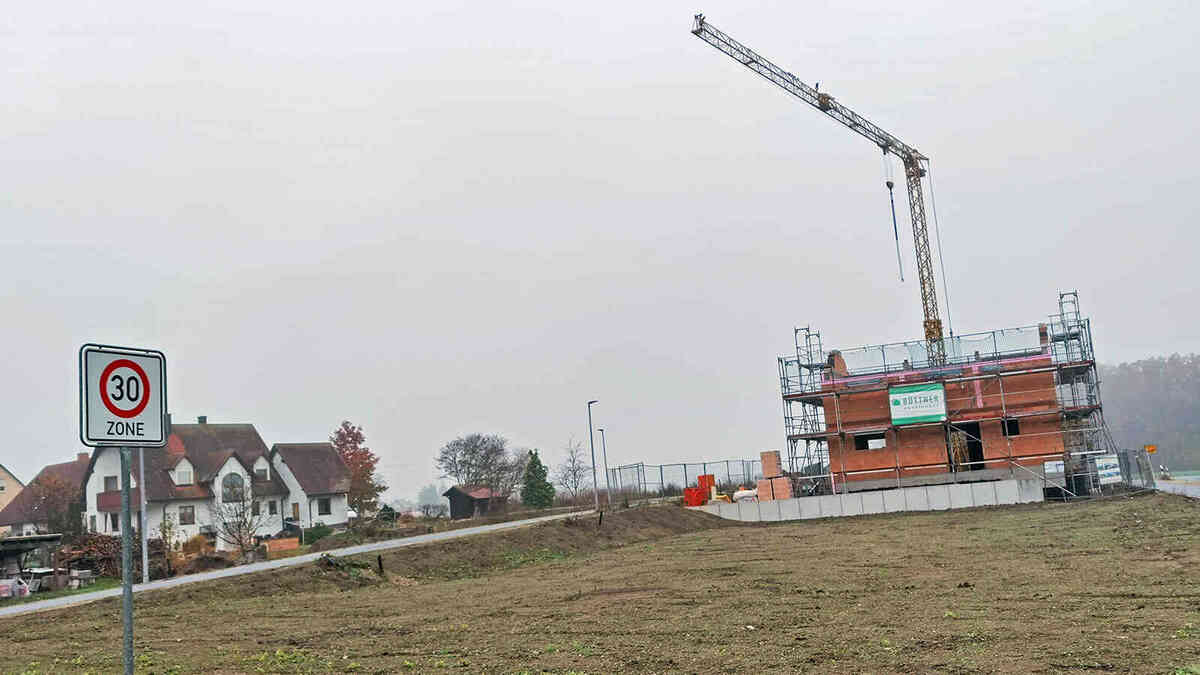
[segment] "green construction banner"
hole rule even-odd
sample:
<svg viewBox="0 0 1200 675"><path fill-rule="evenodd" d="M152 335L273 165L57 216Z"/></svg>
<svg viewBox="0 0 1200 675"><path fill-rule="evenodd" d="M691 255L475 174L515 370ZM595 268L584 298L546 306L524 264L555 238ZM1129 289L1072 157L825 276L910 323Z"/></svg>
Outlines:
<svg viewBox="0 0 1200 675"><path fill-rule="evenodd" d="M944 384L936 383L934 384L922 384L893 387L888 390L891 418L893 425L902 425L926 422L938 422L947 420Z"/></svg>

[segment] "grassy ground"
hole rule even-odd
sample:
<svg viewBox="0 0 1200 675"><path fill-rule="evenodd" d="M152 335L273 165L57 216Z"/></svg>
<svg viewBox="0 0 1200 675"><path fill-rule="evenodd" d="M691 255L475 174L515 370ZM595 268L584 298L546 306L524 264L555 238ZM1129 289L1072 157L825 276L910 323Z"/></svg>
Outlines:
<svg viewBox="0 0 1200 675"><path fill-rule="evenodd" d="M40 591L21 598L5 599L0 606L7 606L11 604L20 604L45 600L66 596L88 593L117 587L121 586L121 580L116 578L98 577L92 585L76 589L67 588L51 591Z"/></svg>
<svg viewBox="0 0 1200 675"><path fill-rule="evenodd" d="M339 567L317 565L138 596L138 667L145 672L404 672L455 668L467 672L1059 672L1063 671L1186 672L1200 664L1200 504L1179 497L1153 495L1096 502L878 516L757 526L737 526L670 506L607 515L600 531L592 518L386 553L381 577L374 557ZM119 667L119 603L109 601L0 622L2 671L109 671Z"/></svg>

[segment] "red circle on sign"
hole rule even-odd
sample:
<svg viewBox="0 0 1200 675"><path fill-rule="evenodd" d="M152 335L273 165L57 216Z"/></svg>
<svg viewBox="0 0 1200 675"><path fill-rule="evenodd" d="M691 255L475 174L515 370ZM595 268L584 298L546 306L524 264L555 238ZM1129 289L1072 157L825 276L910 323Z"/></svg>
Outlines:
<svg viewBox="0 0 1200 675"><path fill-rule="evenodd" d="M147 406L150 394L150 385L145 371L136 363L127 359L119 359L111 362L103 371L100 378L100 393L102 401L107 409L113 414L122 418L132 418L141 413ZM106 384L113 371L122 367L131 368L141 380L143 393L140 403L130 410L123 410L114 405L108 394Z"/></svg>

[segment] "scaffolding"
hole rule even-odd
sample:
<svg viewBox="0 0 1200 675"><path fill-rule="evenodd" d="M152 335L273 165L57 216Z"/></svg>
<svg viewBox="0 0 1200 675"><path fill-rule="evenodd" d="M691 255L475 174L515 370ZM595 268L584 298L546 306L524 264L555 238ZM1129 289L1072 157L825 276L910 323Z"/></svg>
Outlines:
<svg viewBox="0 0 1200 675"><path fill-rule="evenodd" d="M1090 321L1081 315L1077 291L1059 292L1058 311L1042 324L945 337L945 358L930 358L925 340L918 340L825 352L820 333L810 326L794 329L794 352L778 358L787 449L787 468L793 476L810 478L822 492L836 492L853 472L831 466L829 439L847 436L841 421L842 398L866 392L885 390L897 380L950 383L990 380L999 384L1000 414L971 422L998 421L1006 428L1010 420L1057 415L1064 448L1062 454L1013 457L1009 442L1007 473L1035 473L1021 463L1035 461L1063 461L1062 479L1055 482L1065 495L1074 496L1099 490L1102 483L1095 457L1116 454L1117 448L1105 426L1093 348ZM1056 405L1042 410L1018 412L1005 405L1005 378L1016 375L1053 372ZM993 458L969 463L949 450L965 431L956 425L950 414L945 422L932 423L945 428L948 449L945 467L952 480L960 480L958 472L1004 461ZM897 488L903 486L903 469L928 467L903 467L897 452L894 471ZM1125 475L1124 467L1132 463L1122 460L1122 475L1131 486L1137 481ZM889 423L873 432L895 431L897 427ZM978 475L963 474L961 478L978 480ZM835 372L835 354L841 362ZM883 469L859 473L884 473ZM1046 481L1045 471L1036 475Z"/></svg>

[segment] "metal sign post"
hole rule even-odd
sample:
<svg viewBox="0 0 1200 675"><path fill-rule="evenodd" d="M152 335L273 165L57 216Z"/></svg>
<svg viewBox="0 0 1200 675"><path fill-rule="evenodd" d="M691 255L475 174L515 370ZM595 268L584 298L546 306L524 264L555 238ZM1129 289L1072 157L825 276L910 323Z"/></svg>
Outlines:
<svg viewBox="0 0 1200 675"><path fill-rule="evenodd" d="M146 534L145 498L147 487L143 453L146 447L165 447L167 438L165 356L158 351L91 344L85 344L79 352L80 402L80 439L86 447L114 447L120 454L122 569L123 660L125 673L131 675L134 671L133 638L133 522L131 500L131 477L132 447L139 447L139 495L143 544L143 578L148 581L148 553L145 546Z"/></svg>

